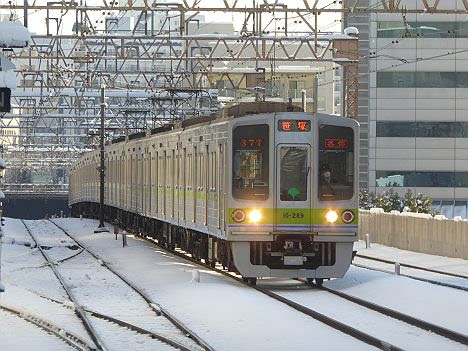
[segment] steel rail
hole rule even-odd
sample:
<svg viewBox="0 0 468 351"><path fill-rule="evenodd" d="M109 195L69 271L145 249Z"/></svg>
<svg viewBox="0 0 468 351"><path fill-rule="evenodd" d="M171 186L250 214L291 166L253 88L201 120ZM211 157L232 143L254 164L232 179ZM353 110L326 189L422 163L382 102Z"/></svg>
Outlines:
<svg viewBox="0 0 468 351"><path fill-rule="evenodd" d="M424 282L432 284L446 287L464 291L468 291L468 287L461 286L442 282L430 279L418 277L416 276L405 274L399 274L399 275L407 278ZM353 263L351 264L355 266L355 267L382 272L388 274L394 274L394 272L383 269L367 266L361 264Z"/></svg>
<svg viewBox="0 0 468 351"><path fill-rule="evenodd" d="M86 309L87 312L93 315L98 318L111 322L143 335L147 335L151 337L169 345L175 348L179 349L183 351L192 351L194 350L183 345L178 342L164 336L160 334L137 326L116 318L99 313L90 309Z"/></svg>
<svg viewBox="0 0 468 351"><path fill-rule="evenodd" d="M189 256L189 254L178 251L171 250L155 241L154 239L143 236L139 236L153 245L167 252L201 266L212 271L219 273L236 281L243 285L254 289L292 308L341 332L361 341L385 351L402 351L402 349L385 341L363 332L346 324L342 323L318 312L281 296L267 289L252 285L245 282L238 276L233 273L208 265Z"/></svg>
<svg viewBox="0 0 468 351"><path fill-rule="evenodd" d="M94 349L94 346L89 345L87 342L78 336L50 322L28 312L22 311L10 306L0 305L0 309L2 309L10 313L15 315L24 320L33 324L51 334L55 335L66 343L75 348L82 351L89 351Z"/></svg>
<svg viewBox="0 0 468 351"><path fill-rule="evenodd" d="M84 250L81 248L78 252L70 256L63 259L58 260L55 262L59 263L62 263L71 259L72 259L77 256L81 254Z"/></svg>
<svg viewBox="0 0 468 351"><path fill-rule="evenodd" d="M468 279L468 276L465 275L442 271L424 267L422 267L410 264L402 263L385 259L364 255L358 254L356 254L355 257L376 261L384 263L393 264L398 263L402 267L410 268L424 271L450 276L459 278Z"/></svg>
<svg viewBox="0 0 468 351"><path fill-rule="evenodd" d="M368 301L344 293L327 287L314 285L318 288L359 305L403 322L414 326L418 328L423 329L452 340L462 344L468 346L468 336L446 328L436 325L397 311L383 306L378 305Z"/></svg>
<svg viewBox="0 0 468 351"><path fill-rule="evenodd" d="M98 350L104 351L108 350L105 345L97 334L92 325L89 319L83 309L78 303L68 288L63 278L56 268L54 263L42 248L35 236L32 233L29 227L28 227L22 218L21 221L25 227L28 233L33 240L46 261L47 261L50 267L57 278L70 299L75 305L75 311L77 315L81 320L85 328L95 344Z"/></svg>
<svg viewBox="0 0 468 351"><path fill-rule="evenodd" d="M146 329L142 328L121 320L114 317L108 316L93 310L85 307L84 310L89 313L100 319L113 323L143 335L149 335L151 338L159 340L167 344L183 351L193 351L192 349L188 348L181 344L171 339L167 338L162 335ZM54 303L65 307L71 309L73 308L65 304L61 301L45 296L39 294L38 296ZM86 342L81 339L73 334L69 332L65 331L68 337L70 334L72 341L74 337L82 343L86 344ZM13 310L13 308L0 305L0 308L9 309ZM55 327L57 331L64 330L60 327ZM86 348L82 350L86 351L91 350L91 348ZM14 313L20 314L25 312L18 311ZM26 316L32 316L29 312ZM52 325L53 326L50 322L44 321ZM57 336L63 337L61 334ZM37 320L38 317L34 316Z"/></svg>
<svg viewBox="0 0 468 351"><path fill-rule="evenodd" d="M62 227L53 221L49 220L52 223L58 228L64 232L68 237L74 241L88 253L101 263L101 264L118 277L146 301L152 310L157 314L166 317L174 326L200 346L207 351L214 351L214 349L205 341L165 309L155 302L142 290L137 287L121 274L114 269L99 256L91 251L80 241L72 236ZM174 343L179 344L175 340Z"/></svg>

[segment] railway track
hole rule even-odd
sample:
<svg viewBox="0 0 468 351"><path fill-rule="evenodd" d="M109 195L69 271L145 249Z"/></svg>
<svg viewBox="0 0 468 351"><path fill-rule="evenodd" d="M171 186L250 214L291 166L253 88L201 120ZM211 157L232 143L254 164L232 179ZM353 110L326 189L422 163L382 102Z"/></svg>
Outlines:
<svg viewBox="0 0 468 351"><path fill-rule="evenodd" d="M290 307L331 327L351 336L368 344L384 350L402 350L401 348L390 343L327 316L282 296L268 289L258 286L254 286L242 280L242 277L232 272L208 265L201 261L195 259L188 254L180 250L171 250L166 247L161 245L151 238L143 236L143 238L152 244L179 257L183 258L200 265L207 269L217 272L231 278L244 285L254 289ZM314 284L313 287L323 290L347 300L366 308L382 314L391 318L396 319L423 330L429 331L443 337L459 343L468 346L468 336L427 322L399 312L343 293L326 287L320 286ZM304 283L310 287L305 281Z"/></svg>
<svg viewBox="0 0 468 351"><path fill-rule="evenodd" d="M174 316L170 312L163 308L155 302L142 290L137 287L121 274L114 269L109 265L98 255L92 252L78 240L74 238L63 228L53 221L48 221L53 224L59 229L68 237L75 242L85 251L96 259L103 266L115 275L140 296L156 314L161 315L168 319L178 330L191 339L202 348L207 351L213 351L213 348ZM138 327L134 330L137 331Z"/></svg>
<svg viewBox="0 0 468 351"><path fill-rule="evenodd" d="M427 272L439 275L459 279L465 279L468 283L468 276L465 275L442 271L414 265L402 263L398 263L400 266L406 268L420 271ZM442 286L459 290L468 291L468 286L463 286L449 283L427 278L420 277L413 275L400 273L400 275L408 278L436 285ZM357 254L354 256L363 259L373 261L390 265L394 266L398 262L364 255ZM369 266L357 263L351 263L357 267L372 270L386 273L390 274L394 274L393 271Z"/></svg>
<svg viewBox="0 0 468 351"><path fill-rule="evenodd" d="M265 287L257 286L253 286L243 281L241 277L232 272L217 267L213 267L193 258L189 254L178 249L174 250L169 250L166 246L162 246L153 239L145 236L139 236L154 245L172 254L202 266L207 269L214 271L235 280L239 283L254 289L296 310L329 326L368 344L384 350L401 350L403 349L386 341L357 329L310 308L278 294ZM321 289L353 303L383 315L400 321L423 330L433 333L442 337L468 346L468 336L456 332L385 307L374 304L369 302L326 287L315 286L311 287ZM304 281L304 285L310 288L310 285L306 285Z"/></svg>
<svg viewBox="0 0 468 351"><path fill-rule="evenodd" d="M144 236L139 236L155 246L165 251L202 266L207 269L221 274L235 280L239 283L243 285L256 290L316 320L317 320L334 329L342 332L363 342L376 347L382 350L391 351L401 351L402 349L390 343L359 330L351 326L329 317L314 310L293 301L273 292L268 289L258 286L254 286L242 280L242 278L236 274L220 268L214 267L203 262L195 259L188 254L180 250L170 250L165 246L161 245L151 238Z"/></svg>
<svg viewBox="0 0 468 351"><path fill-rule="evenodd" d="M324 286L319 286L315 285L315 287L322 290L352 302L366 308L403 322L416 327L436 334L462 344L468 346L468 336L454 331L428 322L397 311L383 306L372 303L367 301Z"/></svg>
<svg viewBox="0 0 468 351"><path fill-rule="evenodd" d="M111 334L108 330L113 329L120 334L126 330L137 334L137 336L147 338L139 341L140 345L156 341L173 349L177 349L185 351L190 351L201 350L212 351L212 348L167 312L149 298L141 291L103 262L99 257L88 250L74 239L67 232L51 221L48 223L51 223L60 230L80 248L80 252L61 260L53 261L46 251L51 248L46 246L46 250L41 246L39 241L24 221L22 221L27 231L46 260L51 268L73 304L76 313L83 323L92 340L96 344L94 349L101 350L115 350L117 346L112 344ZM182 338L188 337L191 341L185 344L175 339L128 321L124 321L117 317L108 315L80 305L78 300L66 283L64 278L57 269L56 264L67 261L78 256L81 252L85 252L92 256L102 266L115 275L133 291L142 297L155 316L164 316L172 325L176 327ZM110 341L106 342L101 335L105 335ZM109 324L104 328L102 322ZM130 338L135 335L129 335Z"/></svg>
<svg viewBox="0 0 468 351"><path fill-rule="evenodd" d="M408 264L403 263L399 263L401 267L403 267L415 269L443 275L455 277L459 278L468 279L467 275L458 274L444 271L437 270L419 266ZM384 263L393 264L393 265L398 262L395 261L387 260L385 259L377 258L370 256L358 254L354 256L357 257L365 259L372 260Z"/></svg>
<svg viewBox="0 0 468 351"><path fill-rule="evenodd" d="M1 309L22 319L34 325L50 334L55 336L60 339L67 344L76 349L82 351L87 351L94 350L95 346L89 343L85 340L77 335L69 331L46 320L35 315L22 310L17 309L11 306L0 305L0 309Z"/></svg>
<svg viewBox="0 0 468 351"><path fill-rule="evenodd" d="M75 299L73 295L68 288L63 278L57 269L55 265L43 248L39 243L26 224L24 220L21 221L37 247L44 258L48 263L54 274L67 294L68 297L75 307L75 312L78 317L82 322L86 330L93 341L95 345L91 350L106 350L106 349L102 341L94 329L88 316L80 306Z"/></svg>

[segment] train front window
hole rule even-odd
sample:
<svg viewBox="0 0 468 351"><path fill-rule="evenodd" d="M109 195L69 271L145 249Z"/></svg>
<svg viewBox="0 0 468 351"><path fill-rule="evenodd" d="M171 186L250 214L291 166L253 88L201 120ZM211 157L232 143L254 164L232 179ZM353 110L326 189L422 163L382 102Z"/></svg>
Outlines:
<svg viewBox="0 0 468 351"><path fill-rule="evenodd" d="M321 124L319 128L319 147L318 194L320 200L325 201L347 200L352 198L353 194L354 174L354 137L353 128Z"/></svg>
<svg viewBox="0 0 468 351"><path fill-rule="evenodd" d="M269 193L269 129L268 125L262 124L258 125L240 126L235 128L233 134L233 172L232 187L233 197L240 199L251 200L267 200Z"/></svg>
<svg viewBox="0 0 468 351"><path fill-rule="evenodd" d="M307 181L309 169L307 159L308 152L306 147L291 147L281 147L280 152L280 197L281 201L307 201Z"/></svg>

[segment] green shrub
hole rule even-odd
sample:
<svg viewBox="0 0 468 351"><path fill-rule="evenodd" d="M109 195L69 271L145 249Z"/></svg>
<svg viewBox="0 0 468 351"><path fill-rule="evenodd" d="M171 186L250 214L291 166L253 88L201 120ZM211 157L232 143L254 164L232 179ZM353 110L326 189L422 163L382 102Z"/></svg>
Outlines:
<svg viewBox="0 0 468 351"><path fill-rule="evenodd" d="M379 194L365 190L361 190L359 197L359 207L366 210L377 207L382 208L385 212L389 212L393 210L402 211L406 207L410 212L434 214L432 211L432 199L420 193L415 196L409 189L402 200L399 195L393 188Z"/></svg>

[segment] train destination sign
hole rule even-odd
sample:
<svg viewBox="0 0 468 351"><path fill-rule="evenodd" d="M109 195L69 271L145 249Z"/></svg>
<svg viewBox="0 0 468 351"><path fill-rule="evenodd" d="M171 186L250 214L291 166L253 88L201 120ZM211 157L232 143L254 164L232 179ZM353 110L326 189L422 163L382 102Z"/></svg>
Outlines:
<svg viewBox="0 0 468 351"><path fill-rule="evenodd" d="M279 131L286 132L308 132L311 130L310 121L304 120L279 120L278 123L278 127Z"/></svg>
<svg viewBox="0 0 468 351"><path fill-rule="evenodd" d="M243 138L240 140L240 144L241 148L262 148L262 147L264 143L263 138Z"/></svg>
<svg viewBox="0 0 468 351"><path fill-rule="evenodd" d="M327 149L336 149L338 150L343 149L347 149L349 145L349 143L347 139L343 138L327 138L326 140L325 138L325 143L324 148Z"/></svg>

